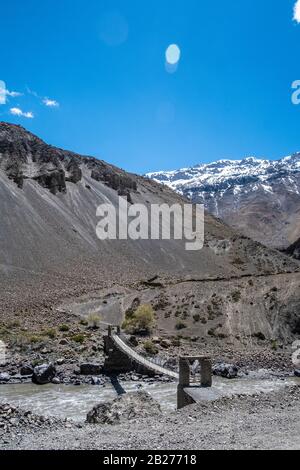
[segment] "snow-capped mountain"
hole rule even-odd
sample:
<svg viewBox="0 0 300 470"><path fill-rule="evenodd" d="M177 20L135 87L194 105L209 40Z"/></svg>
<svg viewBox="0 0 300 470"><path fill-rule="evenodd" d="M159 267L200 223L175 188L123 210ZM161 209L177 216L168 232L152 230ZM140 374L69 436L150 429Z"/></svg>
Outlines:
<svg viewBox="0 0 300 470"><path fill-rule="evenodd" d="M236 228L240 229L244 234L273 247L286 247L300 236L300 153L295 154L275 161L251 157L240 160L222 160L215 162L172 171L161 171L147 174L148 177L166 185L195 202L204 203L208 211Z"/></svg>

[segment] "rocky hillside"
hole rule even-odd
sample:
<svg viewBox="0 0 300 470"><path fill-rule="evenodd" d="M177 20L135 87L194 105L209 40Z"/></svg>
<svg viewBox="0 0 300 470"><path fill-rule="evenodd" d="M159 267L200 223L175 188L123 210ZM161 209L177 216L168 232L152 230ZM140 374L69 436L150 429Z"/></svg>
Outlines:
<svg viewBox="0 0 300 470"><path fill-rule="evenodd" d="M129 202L138 202L148 206L152 203L183 203L183 198L170 189L150 180L123 171L102 161L52 147L21 127L0 122L0 202L1 214L0 237L0 309L6 316L10 313L39 311L41 317L43 311L46 320L52 307L66 297L78 296L101 287L140 281L158 274L165 277L213 279L297 271L298 263L274 250L270 250L246 237L240 235L219 220L208 214L205 219L205 246L200 252L189 252L184 249L184 241L112 240L103 242L97 239L95 229L98 221L96 210L99 204L110 202L117 208L119 195L126 195Z"/></svg>
<svg viewBox="0 0 300 470"><path fill-rule="evenodd" d="M299 237L300 229L300 153L275 161L264 160L253 158L247 158L239 161L223 160L208 164L204 164L175 171L150 173L146 176L170 187L193 201L204 203L208 211L248 236L269 246L279 248L288 246Z"/></svg>
<svg viewBox="0 0 300 470"><path fill-rule="evenodd" d="M9 179L16 183L19 188L22 189L26 180L36 181L40 186L49 190L52 194L63 193L67 193L67 181L76 184L82 181L83 176L81 165L84 164L86 169L90 170L90 175L93 180L103 182L108 186L117 191L120 196L128 195L131 190L136 191L137 187L136 181L129 175L123 171L94 158L83 157L75 153L58 149L46 144L40 139L23 128L4 123L1 123L0 130L0 168L5 172Z"/></svg>

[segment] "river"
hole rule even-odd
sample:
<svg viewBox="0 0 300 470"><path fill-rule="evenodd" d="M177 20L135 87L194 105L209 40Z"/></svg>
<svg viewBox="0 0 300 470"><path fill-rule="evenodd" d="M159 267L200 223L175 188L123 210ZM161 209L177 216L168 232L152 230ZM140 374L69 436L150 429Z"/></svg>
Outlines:
<svg viewBox="0 0 300 470"><path fill-rule="evenodd" d="M97 403L109 401L117 396L116 392L110 383L103 386L81 385L82 386L65 385L48 385L40 386L31 384L4 385L0 385L0 402L19 406L24 409L29 410L37 414L46 415L51 415L62 418L70 418L77 421L84 421L88 411ZM267 393L295 383L300 384L300 379L294 378L279 379L277 378L263 379L255 377L242 378L234 380L229 380L216 377L214 379L213 388L219 396L230 396L238 394L252 394L260 392ZM176 409L176 393L177 385L174 383L166 383L139 384L136 382L121 382L121 384L127 392L139 390L145 390L150 393L153 398L160 402L162 410L165 412Z"/></svg>

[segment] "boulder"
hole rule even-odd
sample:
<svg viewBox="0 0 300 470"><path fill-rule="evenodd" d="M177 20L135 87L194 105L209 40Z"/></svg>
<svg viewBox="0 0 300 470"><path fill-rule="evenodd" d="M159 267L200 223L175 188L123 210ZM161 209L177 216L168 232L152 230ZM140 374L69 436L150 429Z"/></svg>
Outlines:
<svg viewBox="0 0 300 470"><path fill-rule="evenodd" d="M213 368L213 373L214 375L230 379L233 379L237 377L239 371L238 367L232 364L229 364L222 363L215 365Z"/></svg>
<svg viewBox="0 0 300 470"><path fill-rule="evenodd" d="M101 364L89 363L84 363L80 365L80 374L83 375L100 375L102 372L102 366Z"/></svg>
<svg viewBox="0 0 300 470"><path fill-rule="evenodd" d="M56 370L53 364L49 363L51 364L45 364L38 366L35 367L33 372L32 381L33 383L41 385L47 384L51 382L53 382L52 381L56 375Z"/></svg>
<svg viewBox="0 0 300 470"><path fill-rule="evenodd" d="M161 347L162 347L166 349L170 348L172 344L170 340L166 339L164 339L160 341L160 343Z"/></svg>
<svg viewBox="0 0 300 470"><path fill-rule="evenodd" d="M54 377L52 380L52 384L57 385L61 384L61 380L57 377Z"/></svg>
<svg viewBox="0 0 300 470"><path fill-rule="evenodd" d="M154 343L158 343L156 344L160 343L161 339L157 336L153 336L155 337L152 337L152 342Z"/></svg>
<svg viewBox="0 0 300 470"><path fill-rule="evenodd" d="M102 385L102 382L100 378L98 377L92 377L91 382L92 385Z"/></svg>
<svg viewBox="0 0 300 470"><path fill-rule="evenodd" d="M56 360L56 365L60 366L65 364L65 360L64 358L60 358Z"/></svg>
<svg viewBox="0 0 300 470"><path fill-rule="evenodd" d="M63 339L60 340L59 344L62 345L68 345L69 343L69 341L68 340L63 338Z"/></svg>
<svg viewBox="0 0 300 470"><path fill-rule="evenodd" d="M23 376L32 376L33 374L33 368L29 365L23 365L20 370L20 375Z"/></svg>
<svg viewBox="0 0 300 470"><path fill-rule="evenodd" d="M294 371L294 375L297 377L300 377L300 369Z"/></svg>
<svg viewBox="0 0 300 470"><path fill-rule="evenodd" d="M0 376L0 382L7 382L9 381L11 377L10 374L9 374L5 372L3 373L1 373Z"/></svg>
<svg viewBox="0 0 300 470"><path fill-rule="evenodd" d="M131 337L130 335L129 341L132 346L137 347L139 345L138 338L137 340L136 336L132 335Z"/></svg>
<svg viewBox="0 0 300 470"><path fill-rule="evenodd" d="M117 398L109 402L96 405L87 415L87 422L91 424L104 424L115 425L124 422L137 419L146 418L152 416L157 416L162 414L160 406L149 394L143 391L138 391L121 395Z"/></svg>

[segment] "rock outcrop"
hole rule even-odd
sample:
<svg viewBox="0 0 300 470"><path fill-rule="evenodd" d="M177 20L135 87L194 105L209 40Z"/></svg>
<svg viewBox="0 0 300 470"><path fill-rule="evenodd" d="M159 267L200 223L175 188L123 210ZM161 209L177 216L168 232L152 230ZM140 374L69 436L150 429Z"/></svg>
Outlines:
<svg viewBox="0 0 300 470"><path fill-rule="evenodd" d="M19 188L23 188L24 182L27 178L38 182L42 187L46 188L53 194L62 193L67 191L66 181L76 184L82 180L82 167L89 170L91 177L97 181L103 182L111 188L130 199L130 191L136 191L137 187L136 180L123 171L94 158L88 157L84 157L73 152L63 150L50 146L34 135L26 131L20 126L3 123L0 123L0 169L4 170L9 178L15 182Z"/></svg>

